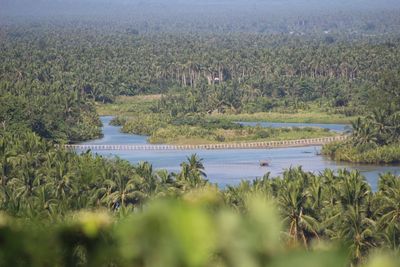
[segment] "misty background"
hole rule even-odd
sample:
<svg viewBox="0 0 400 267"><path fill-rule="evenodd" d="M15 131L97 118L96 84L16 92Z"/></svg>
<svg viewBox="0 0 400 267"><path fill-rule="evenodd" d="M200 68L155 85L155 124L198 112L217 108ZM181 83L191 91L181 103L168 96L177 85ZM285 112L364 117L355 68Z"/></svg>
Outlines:
<svg viewBox="0 0 400 267"><path fill-rule="evenodd" d="M5 26L23 22L36 22L45 21L55 23L65 22L84 23L97 26L118 25L123 28L130 27L135 32L242 32L273 33L299 33L303 34L311 31L340 32L352 33L362 31L374 33L391 32L398 31L400 24L400 0L340 0L336 1L326 0L198 0L75 0L0 0L0 23Z"/></svg>

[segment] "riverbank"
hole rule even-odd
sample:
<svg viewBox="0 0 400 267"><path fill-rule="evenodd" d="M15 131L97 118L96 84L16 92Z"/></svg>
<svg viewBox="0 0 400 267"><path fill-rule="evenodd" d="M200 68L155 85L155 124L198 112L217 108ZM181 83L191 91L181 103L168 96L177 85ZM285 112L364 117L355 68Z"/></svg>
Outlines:
<svg viewBox="0 0 400 267"><path fill-rule="evenodd" d="M308 127L308 125L288 125L277 128L271 127L263 127L260 125L242 126L235 122L239 121L248 122L248 121L259 122L277 122L322 123L326 122L331 123L337 122L348 123L348 118L338 115L330 115L323 113L300 113L296 114L274 113L238 114L219 114L207 115L201 114L179 115L173 116L169 114L161 113L156 112L158 102L161 98L161 95L145 95L147 96L118 97L115 103L109 104L101 104L97 105L97 110L100 115L109 115L116 116L112 121L113 126L120 126L123 133L142 135L148 136L148 141L153 144L195 145L200 144L211 144L236 143L266 141L281 141L328 137L336 136L338 132L333 132L326 129L315 127Z"/></svg>
<svg viewBox="0 0 400 267"><path fill-rule="evenodd" d="M267 172L271 173L271 176L277 176L281 175L282 171L291 167L301 165L304 170L319 173L328 168L334 170L345 168L351 170L359 170L367 179L375 192L378 188L377 181L380 173L391 172L395 174L400 174L400 167L374 164L358 164L327 160L327 157L320 156L320 146L304 146L302 147L260 149L223 149L175 150L105 150L107 147L95 151L96 154L102 155L108 157L114 155L135 164L145 161L151 162L155 169L166 169L171 172L177 172L180 168L180 163L186 160L187 156L197 152L199 157L204 159L204 164L208 178L213 183L217 183L222 189L228 185L238 184L242 179L251 180L262 176ZM97 140L82 143L82 145L119 145L148 146L147 137L121 133L120 127L116 127L109 124L113 117L102 117L104 138ZM260 167L260 161L269 161L269 167ZM81 153L87 149L82 149Z"/></svg>
<svg viewBox="0 0 400 267"><path fill-rule="evenodd" d="M303 111L296 113L267 112L232 114L223 113L208 115L207 117L216 120L222 120L234 122L239 121L247 122L251 121L256 122L268 122L297 123L315 123L338 124L348 124L357 117L350 117L339 114L330 114L317 110L315 111ZM114 103L108 104L96 104L97 111L100 116L112 115L113 116L134 116L140 113L152 113L158 102L161 99L162 95L143 95L139 96L123 96L117 97Z"/></svg>
<svg viewBox="0 0 400 267"><path fill-rule="evenodd" d="M332 159L338 161L342 161L354 163L377 164L396 164L400 163L400 143L382 146L355 146L350 143L344 142L336 142L323 146L322 151L323 154L330 157Z"/></svg>
<svg viewBox="0 0 400 267"><path fill-rule="evenodd" d="M148 141L153 144L164 144L187 145L207 144L236 143L266 141L280 141L328 137L336 136L337 133L325 129L313 127L286 127L278 128L255 126L244 126L228 121L198 116L179 118L174 118L166 115L146 114L142 114L134 117L117 117L112 120L112 124L116 126L122 126L121 131L125 133L144 135L148 136Z"/></svg>
<svg viewBox="0 0 400 267"><path fill-rule="evenodd" d="M239 129L224 129L220 128L214 129L207 129L199 127L183 126L169 126L165 128L161 128L152 133L149 138L148 141L153 144L168 144L185 145L208 144L238 143L253 142L283 141L335 136L337 134L322 129L309 127L303 128L279 128L243 127Z"/></svg>
<svg viewBox="0 0 400 267"><path fill-rule="evenodd" d="M210 115L211 117L216 119L223 118L230 121L256 122L260 122L264 121L273 122L299 123L315 123L338 124L348 124L356 117L347 117L343 115L337 114L329 114L322 112L309 112L289 113L267 112L260 112L262 113L246 114L222 114Z"/></svg>
<svg viewBox="0 0 400 267"><path fill-rule="evenodd" d="M65 148L77 150L87 150L98 151L102 150L109 151L147 151L151 150L156 151L164 151L169 150L173 151L180 150L228 150L251 149L267 149L286 148L318 146L346 139L346 136L337 136L333 137L295 140L283 141L256 142L234 143L205 144L191 145L170 145L160 144L160 145L124 144L119 145L115 144L103 145L105 144L89 144L67 145L62 146Z"/></svg>

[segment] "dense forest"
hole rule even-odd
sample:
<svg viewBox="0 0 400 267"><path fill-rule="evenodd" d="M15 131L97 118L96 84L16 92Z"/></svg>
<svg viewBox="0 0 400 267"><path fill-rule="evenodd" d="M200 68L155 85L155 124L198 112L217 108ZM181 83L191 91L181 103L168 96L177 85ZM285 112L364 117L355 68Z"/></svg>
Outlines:
<svg viewBox="0 0 400 267"><path fill-rule="evenodd" d="M325 37L274 35L232 34L222 35L188 34L184 35L164 34L133 35L128 33L109 33L89 30L78 24L75 28L71 24L62 29L53 24L2 27L0 87L3 112L1 120L3 126L20 122L44 137L58 140L73 141L86 140L100 135L97 118L91 101L112 102L117 95L131 95L151 93L165 93L157 108L159 112L168 113L173 116L190 113L210 113L221 112L246 113L271 111L294 112L315 107L326 112L349 115L362 115L369 112L368 107L385 108L387 101L398 101L398 76L399 46L396 37L380 39L351 41L342 36L328 43ZM10 112L16 105L22 114Z"/></svg>
<svg viewBox="0 0 400 267"><path fill-rule="evenodd" d="M211 102L210 107L201 107L208 112L226 106L235 110L242 108L243 103L258 104L258 109L267 110L269 105L256 101L268 101L264 98L273 99L285 99L294 103L321 100L333 109L347 108L351 114L359 106L367 104L368 99L385 76L398 76L397 63L399 59L399 48L396 36L377 39L363 38L357 41L350 41L344 36L320 36L256 35L247 33L227 34L152 34L134 35L127 33L92 32L83 25L69 25L62 29L58 26L45 24L38 28L27 25L2 28L3 38L1 53L2 65L2 87L19 86L25 81L35 81L39 84L57 86L57 81L68 87L76 87L89 97L97 101L110 102L117 95L132 95L140 93L164 93L173 89L192 95L198 100L205 95L209 97L204 102Z"/></svg>
<svg viewBox="0 0 400 267"><path fill-rule="evenodd" d="M33 2L29 0L3 0L0 12L0 21L8 25L23 21L51 20L62 24L66 22L79 22L85 25L95 22L97 27L120 32L128 31L133 34L140 33L186 33L190 32L207 33L226 33L241 32L263 34L295 34L299 35L314 33L338 33L350 36L383 36L387 34L398 33L400 21L397 13L400 6L397 0L382 0L378 2L373 0L356 0L352 1L340 0L333 1L321 0L250 0L246 1L236 0L172 0L168 1L160 0L118 0L114 1L106 0L66 0L62 1L42 0Z"/></svg>
<svg viewBox="0 0 400 267"><path fill-rule="evenodd" d="M30 229L12 225L12 220L1 215L0 233L5 240L1 243L0 263L4 265L36 266L57 261L78 264L116 264L120 266L141 266L140 261L146 261L145 266L155 266L165 259L170 267L182 262L183 266L235 266L233 253L240 253L243 265L248 262L255 266L275 265L274 260L285 263L284 259L279 259L281 248L289 250L304 248L321 254L324 248L318 248L328 241L340 241L350 252L349 257L339 254L338 262L350 261L356 264L365 263L369 253L377 249L398 251L400 234L399 214L400 180L394 175L386 174L379 177L379 189L375 193L359 172L342 170L337 173L327 170L318 175L295 168L286 170L281 177L272 178L268 174L252 182L248 181L221 190L207 182L202 160L194 154L181 164L181 170L176 173L153 170L151 164L143 163L134 166L119 159L109 160L86 153L79 156L72 152L60 149L32 134L2 136L0 145L1 165L1 181L0 206L2 211L23 221L27 219L32 220L31 230L24 239L31 242L41 234L40 239L58 243L56 253L43 258L35 246L12 239ZM82 209L95 210L104 209L103 213L77 213L72 221L68 220L45 234L43 229L33 223L39 221L46 225L52 222L61 222L72 213ZM121 226L130 237L113 237L111 224L113 219L126 226ZM328 252L313 260L318 264L332 260ZM251 199L257 195L269 200L271 204L266 206L261 199L252 204ZM150 199L162 199L161 206L149 207ZM217 243L216 237L240 243ZM47 242L40 244L39 248L48 251ZM271 214L272 205L278 209L276 215ZM114 245L121 246L121 251L111 249ZM196 251L186 252L185 244ZM190 257L198 257L199 262L191 262ZM176 204L177 199L188 204ZM164 243L163 238L176 243ZM23 252L24 258L15 257ZM282 230L278 220L282 217ZM105 248L109 254L101 255ZM201 235L208 236L203 241ZM332 246L332 256L336 253ZM202 255L202 248L207 248ZM209 258L209 253L216 254ZM261 233L263 237L256 238Z"/></svg>
<svg viewBox="0 0 400 267"><path fill-rule="evenodd" d="M284 114L286 118L307 111L342 120L359 116L352 124L347 141L326 145L322 152L333 159L367 163L400 163L400 6L397 0L328 1L304 0L264 1L215 0L199 1L91 1L14 1L4 0L0 13L0 266L293 266L397 266L400 246L400 179L392 174L380 174L378 190L374 192L360 172L326 170L317 174L303 171L300 167L284 170L280 177L265 177L222 188L209 182L201 159L196 155L189 156L176 173L156 169L148 162L133 165L121 159L101 157L88 151L81 154L64 149L62 145L96 138L102 136L98 110L114 103L122 113L113 122L127 132L148 134L153 142L175 142L179 139L197 137L210 142L232 141L232 132L240 133L238 141L333 134L322 130L310 129L269 129L239 126L229 116L263 113ZM147 94L158 95L150 101L119 103L116 99Z"/></svg>

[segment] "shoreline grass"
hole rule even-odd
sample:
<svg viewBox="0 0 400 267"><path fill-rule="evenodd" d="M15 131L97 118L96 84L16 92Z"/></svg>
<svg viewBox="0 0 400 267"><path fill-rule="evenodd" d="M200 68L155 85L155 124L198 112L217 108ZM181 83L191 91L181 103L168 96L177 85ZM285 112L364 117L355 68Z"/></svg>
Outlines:
<svg viewBox="0 0 400 267"><path fill-rule="evenodd" d="M297 138L292 137L288 136L282 136L274 138L247 139L240 140L220 141L210 140L202 138L179 137L178 139L168 140L162 140L158 139L154 140L149 137L149 144L155 144L178 145L191 145L214 144L219 144L242 143L260 142L279 141L288 141L293 140L308 139L324 137L330 137L336 135L320 135L316 134L311 136L305 136Z"/></svg>
<svg viewBox="0 0 400 267"><path fill-rule="evenodd" d="M232 123L236 121L273 122L321 123L340 123L347 124L352 118L341 115L332 115L321 112L303 112L291 114L274 112L247 114L224 114L202 115L192 115L180 118L176 118L165 114L153 113L152 109L156 104L161 95L154 95L146 96L118 97L115 103L109 104L101 104L97 105L97 110L100 115L111 115L123 118L120 122L123 132L143 135L147 135L150 143L157 144L161 143L166 144L185 145L233 143L267 141L278 141L303 139L334 136L338 134L319 128L305 127L283 128L278 129L270 128L263 128L259 126L249 127L245 127L237 129L238 126Z"/></svg>
<svg viewBox="0 0 400 267"><path fill-rule="evenodd" d="M267 112L232 114L217 114L207 115L206 118L222 119L230 121L262 122L301 123L315 123L338 124L348 124L357 118L355 117L350 117L340 114L328 114L328 113L316 110L315 112L303 111L296 113ZM139 95L137 96L119 96L113 104L96 104L97 113L101 116L109 115L116 116L120 115L123 116L134 116L140 113L152 112L151 109L163 95Z"/></svg>
<svg viewBox="0 0 400 267"><path fill-rule="evenodd" d="M352 144L344 142L336 142L323 146L322 153L331 159L337 161L349 162L353 163L374 164L400 164L400 143L396 143L389 145L373 147L366 148L354 146Z"/></svg>
<svg viewBox="0 0 400 267"><path fill-rule="evenodd" d="M220 119L224 119L232 121L255 122L270 122L293 123L314 123L337 124L348 124L357 117L347 117L343 115L335 114L329 114L321 112L309 112L289 113L267 112L259 112L261 113L247 114L219 114L209 115L210 117Z"/></svg>
<svg viewBox="0 0 400 267"><path fill-rule="evenodd" d="M244 127L240 129L220 129L222 128L213 129L196 126L173 126L169 125L169 126L156 129L152 131L148 139L149 142L153 144L166 144L185 145L208 144L218 144L237 143L256 142L279 141L294 140L334 136L338 134L318 128L307 127L303 128L273 128L251 127Z"/></svg>

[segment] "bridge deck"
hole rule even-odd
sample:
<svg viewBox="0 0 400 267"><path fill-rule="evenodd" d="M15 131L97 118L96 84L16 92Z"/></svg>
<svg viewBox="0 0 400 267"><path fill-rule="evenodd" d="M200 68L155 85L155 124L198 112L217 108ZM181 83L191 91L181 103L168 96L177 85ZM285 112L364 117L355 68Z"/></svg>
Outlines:
<svg viewBox="0 0 400 267"><path fill-rule="evenodd" d="M340 136L319 138L294 140L280 141L258 142L240 143L227 143L213 144L191 145L156 145L148 144L142 145L138 144L124 145L114 145L110 144L102 145L87 145L79 144L65 145L65 147L70 149L85 150L147 150L207 150L230 149L258 149L279 148L300 147L309 146L322 145L337 141L341 141L345 140L348 136L342 135Z"/></svg>

